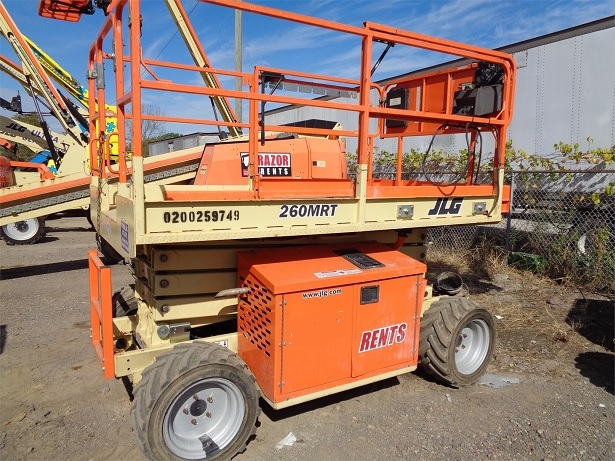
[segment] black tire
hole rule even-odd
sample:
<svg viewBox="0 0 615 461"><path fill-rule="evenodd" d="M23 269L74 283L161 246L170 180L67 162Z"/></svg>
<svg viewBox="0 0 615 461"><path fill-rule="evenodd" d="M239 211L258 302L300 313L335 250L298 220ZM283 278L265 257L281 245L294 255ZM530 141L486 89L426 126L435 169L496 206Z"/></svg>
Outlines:
<svg viewBox="0 0 615 461"><path fill-rule="evenodd" d="M124 257L116 251L114 247L110 244L103 238L101 238L100 245L100 251L104 260L104 263L109 265L113 264L113 265L125 262L124 261Z"/></svg>
<svg viewBox="0 0 615 461"><path fill-rule="evenodd" d="M95 231L96 229L93 222L90 214L90 210L88 209L89 210L85 210L85 216L90 226L90 230Z"/></svg>
<svg viewBox="0 0 615 461"><path fill-rule="evenodd" d="M260 412L258 401L259 396L254 377L244 362L233 352L217 344L201 342L196 342L189 344L179 344L170 351L158 356L154 364L144 370L142 379L136 387L131 412L133 427L139 445L148 460L174 460L191 459L228 460L238 453L243 452L249 439L256 432L256 422Z"/></svg>
<svg viewBox="0 0 615 461"><path fill-rule="evenodd" d="M603 220L595 218L591 218L580 224L576 230L575 236L578 236L576 243L577 250L579 254L594 260L608 255L608 253L614 251L615 245L615 224L609 224L606 219Z"/></svg>
<svg viewBox="0 0 615 461"><path fill-rule="evenodd" d="M138 309L138 301L135 295L134 290L135 286L132 284L123 287L112 295L113 318L117 317L135 315Z"/></svg>
<svg viewBox="0 0 615 461"><path fill-rule="evenodd" d="M37 217L15 222L0 227L0 237L9 245L25 245L37 243L46 234L45 223L45 219L42 217Z"/></svg>
<svg viewBox="0 0 615 461"><path fill-rule="evenodd" d="M425 313L421 321L419 344L419 354L420 364L424 370L443 383L456 387L472 384L478 380L484 373L491 360L494 350L496 338L496 327L494 318L488 311L471 301L464 298L448 297L435 302Z"/></svg>

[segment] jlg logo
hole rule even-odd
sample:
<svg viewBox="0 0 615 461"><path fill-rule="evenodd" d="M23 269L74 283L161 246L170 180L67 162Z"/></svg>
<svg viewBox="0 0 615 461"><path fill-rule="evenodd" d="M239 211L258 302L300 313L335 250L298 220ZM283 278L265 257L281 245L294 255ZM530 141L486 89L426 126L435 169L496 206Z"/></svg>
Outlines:
<svg viewBox="0 0 615 461"><path fill-rule="evenodd" d="M448 206L448 198L439 198L436 202L434 207L428 211L428 215L431 216L437 215L458 214L464 199L462 198L453 198Z"/></svg>
<svg viewBox="0 0 615 461"><path fill-rule="evenodd" d="M22 132L24 132L28 129L27 128L18 124L14 123L9 123L6 127L7 129L16 131L24 133Z"/></svg>

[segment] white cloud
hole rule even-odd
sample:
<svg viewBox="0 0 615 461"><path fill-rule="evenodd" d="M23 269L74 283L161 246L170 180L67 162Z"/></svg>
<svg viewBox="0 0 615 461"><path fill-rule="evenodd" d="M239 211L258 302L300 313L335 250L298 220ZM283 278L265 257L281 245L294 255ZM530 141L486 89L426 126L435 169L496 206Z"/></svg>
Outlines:
<svg viewBox="0 0 615 461"><path fill-rule="evenodd" d="M249 59L257 59L264 56L282 51L293 50L303 50L313 48L321 48L335 40L333 31L301 25L297 25L280 33L261 34L258 38L253 38L244 44L243 53Z"/></svg>
<svg viewBox="0 0 615 461"><path fill-rule="evenodd" d="M274 6L333 21L359 26L365 21L385 24L438 37L494 48L563 29L615 14L615 1L607 0L314 0L290 1L250 0L264 6ZM244 14L244 72L250 72L254 64L357 79L360 60L360 42L357 38L329 30L276 20L273 28L271 20L258 15ZM77 25L39 18L35 14L36 5L22 0L6 0L5 4L22 30L79 80L84 84L88 50L104 19L103 13L83 17ZM213 66L224 69L234 69L233 10L185 0L184 5ZM193 63L162 2L143 1L143 53L148 58L159 56L163 60ZM380 79L411 71L450 59L449 56L432 54L402 46L395 46L385 58L373 78ZM177 105L184 114L205 110L199 98L177 99L164 92L165 97L153 102L166 107ZM6 100L18 85L2 77L2 93ZM199 75L186 73L184 79L193 84L202 84ZM222 78L222 86L234 89L234 79ZM374 45L373 62L378 57L384 45ZM112 80L112 66L107 65L108 81ZM165 78L167 71L155 69L160 78Z"/></svg>

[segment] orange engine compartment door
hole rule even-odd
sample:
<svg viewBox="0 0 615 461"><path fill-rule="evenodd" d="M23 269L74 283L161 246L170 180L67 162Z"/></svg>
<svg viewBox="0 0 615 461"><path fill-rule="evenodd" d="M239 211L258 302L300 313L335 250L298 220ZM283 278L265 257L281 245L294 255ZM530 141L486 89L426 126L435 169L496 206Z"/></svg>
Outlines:
<svg viewBox="0 0 615 461"><path fill-rule="evenodd" d="M274 403L306 395L417 364L419 311L424 293L426 265L384 245L372 243L360 243L349 247L342 245L326 245L247 251L239 253L239 281L250 290L245 297L241 297L238 308L239 354L253 372L265 396ZM368 265L357 264L347 257L349 251Z"/></svg>

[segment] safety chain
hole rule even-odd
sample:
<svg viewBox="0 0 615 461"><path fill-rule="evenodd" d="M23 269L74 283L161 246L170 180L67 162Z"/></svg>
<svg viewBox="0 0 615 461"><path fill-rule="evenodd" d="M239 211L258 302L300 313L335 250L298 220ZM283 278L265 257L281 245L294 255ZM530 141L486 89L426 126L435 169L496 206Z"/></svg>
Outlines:
<svg viewBox="0 0 615 461"><path fill-rule="evenodd" d="M98 172L98 182L97 187L98 191L97 202L96 231L96 237L97 249L100 254L103 254L101 240L102 240L100 227L101 221L102 196L103 190L103 161L105 134L102 130L98 138L97 154Z"/></svg>

